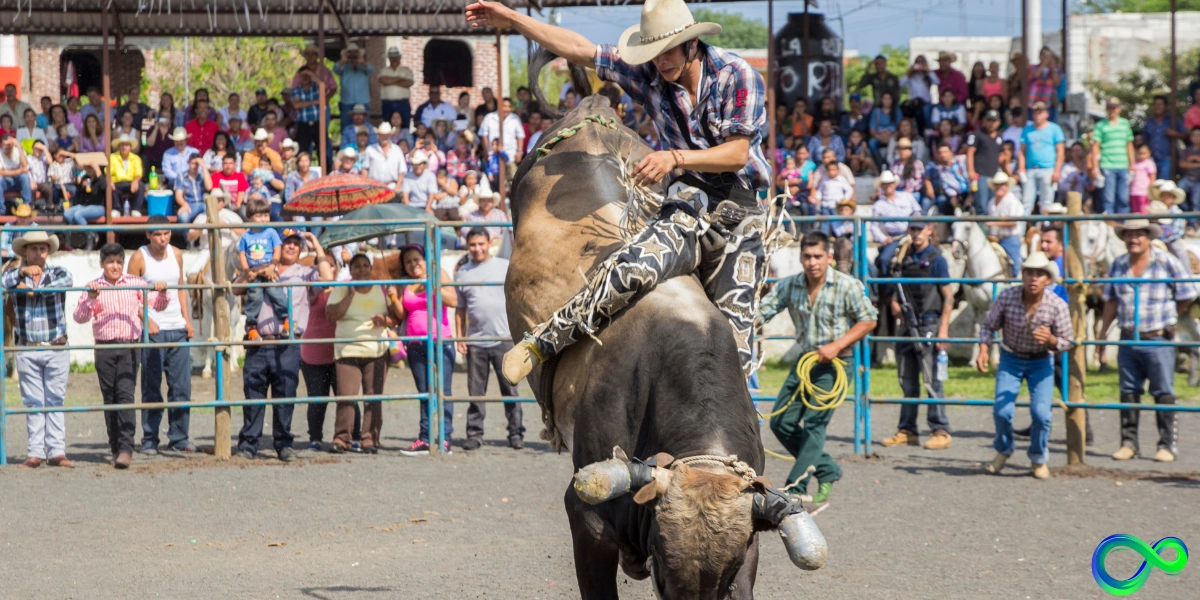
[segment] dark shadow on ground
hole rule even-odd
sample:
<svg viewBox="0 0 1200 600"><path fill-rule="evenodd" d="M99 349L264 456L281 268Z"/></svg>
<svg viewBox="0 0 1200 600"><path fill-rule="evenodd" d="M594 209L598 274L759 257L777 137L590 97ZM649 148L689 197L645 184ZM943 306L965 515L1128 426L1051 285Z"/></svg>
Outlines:
<svg viewBox="0 0 1200 600"><path fill-rule="evenodd" d="M300 591L304 596L320 600L334 600L340 596L327 594L358 593L379 593L396 592L398 588L386 587L370 587L338 586L331 587L309 588L301 588Z"/></svg>

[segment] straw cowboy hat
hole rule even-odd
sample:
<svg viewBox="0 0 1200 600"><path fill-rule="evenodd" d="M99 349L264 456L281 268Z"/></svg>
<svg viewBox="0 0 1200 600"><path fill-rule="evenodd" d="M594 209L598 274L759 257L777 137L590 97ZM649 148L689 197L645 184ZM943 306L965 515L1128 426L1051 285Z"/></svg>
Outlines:
<svg viewBox="0 0 1200 600"><path fill-rule="evenodd" d="M175 141L185 141L191 137L184 127L176 127L173 131L171 135L168 136L169 139Z"/></svg>
<svg viewBox="0 0 1200 600"><path fill-rule="evenodd" d="M1168 180L1156 180L1150 190L1150 197L1156 201L1162 201L1163 194L1173 196L1175 203L1183 202L1186 198L1186 192L1177 186L1174 181Z"/></svg>
<svg viewBox="0 0 1200 600"><path fill-rule="evenodd" d="M988 182L988 187L994 190L1001 185L1011 185L1011 179L1007 174L1002 171L998 171Z"/></svg>
<svg viewBox="0 0 1200 600"><path fill-rule="evenodd" d="M253 141L265 141L270 140L271 136L264 128L258 128L255 132L253 136Z"/></svg>
<svg viewBox="0 0 1200 600"><path fill-rule="evenodd" d="M893 184L897 183L898 180L894 173L889 170L884 170L876 179L874 185L877 190L884 185Z"/></svg>
<svg viewBox="0 0 1200 600"><path fill-rule="evenodd" d="M385 121L377 129L377 134L380 136L389 136L393 134L395 130L390 123Z"/></svg>
<svg viewBox="0 0 1200 600"><path fill-rule="evenodd" d="M1046 272L1056 284L1060 278L1057 266L1055 262L1049 260L1047 256L1041 252L1034 252L1029 255L1022 264L1022 270L1040 270Z"/></svg>
<svg viewBox="0 0 1200 600"><path fill-rule="evenodd" d="M666 50L704 35L716 35L721 33L722 28L718 23L706 22L697 23L683 0L646 0L642 10L640 24L631 27L621 34L618 45L621 58L626 63L636 65L648 62Z"/></svg>
<svg viewBox="0 0 1200 600"><path fill-rule="evenodd" d="M128 134L122 133L114 142L114 144L119 147L119 146L124 144L128 144L132 145L134 141L132 137Z"/></svg>
<svg viewBox="0 0 1200 600"><path fill-rule="evenodd" d="M49 245L51 255L59 250L59 242L57 236L48 235L45 231L37 230L33 231L27 231L22 237L15 239L12 243L12 249L15 254L22 255L26 245L42 243Z"/></svg>
<svg viewBox="0 0 1200 600"><path fill-rule="evenodd" d="M36 215L36 211L28 204L22 203L17 205L13 212L14 216L22 218L30 218Z"/></svg>
<svg viewBox="0 0 1200 600"><path fill-rule="evenodd" d="M1144 230L1148 232L1151 238L1158 238L1161 234L1161 227L1147 219L1133 219L1124 222L1115 224L1114 229L1119 237L1123 237L1126 231Z"/></svg>
<svg viewBox="0 0 1200 600"><path fill-rule="evenodd" d="M854 199L843 199L837 203L836 208L840 208L844 206L849 206L853 212L858 208Z"/></svg>

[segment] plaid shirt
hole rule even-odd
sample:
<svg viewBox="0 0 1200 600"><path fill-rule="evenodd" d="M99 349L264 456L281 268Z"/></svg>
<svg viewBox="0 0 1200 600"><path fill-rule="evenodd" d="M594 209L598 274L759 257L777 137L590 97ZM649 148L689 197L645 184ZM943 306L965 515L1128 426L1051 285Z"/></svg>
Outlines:
<svg viewBox="0 0 1200 600"><path fill-rule="evenodd" d="M1120 329L1132 331L1135 327L1135 316L1140 315L1136 329L1142 332L1157 331L1174 325L1177 321L1177 302L1193 300L1200 296L1200 287L1191 282L1153 283L1136 284L1141 292L1135 305L1135 284L1108 284L1104 287L1103 298L1106 302L1115 299L1118 304L1118 325ZM1191 274L1172 254L1151 247L1150 263L1142 274L1141 278L1165 280L1191 278ZM1129 255L1125 254L1116 259L1109 271L1109 278L1132 278Z"/></svg>
<svg viewBox="0 0 1200 600"><path fill-rule="evenodd" d="M830 267L827 271L825 282L817 294L815 303L810 303L806 275L802 273L785 278L778 282L762 301L760 308L760 314L764 324L786 309L790 314L802 352L813 351L846 335L853 325L857 323L877 320L879 314L867 297L861 282Z"/></svg>
<svg viewBox="0 0 1200 600"><path fill-rule="evenodd" d="M700 148L709 147L701 127L707 127L718 144L733 135L751 136L748 162L737 174L740 187L753 190L765 189L769 186L770 168L761 148L761 130L766 126L765 101L765 84L761 75L739 56L701 42L700 48L704 53L697 105L693 107L686 89L678 84L662 81L651 61L640 65L629 65L621 60L616 45L602 44L598 46L595 63L600 79L616 83L636 102L642 106L668 148L687 149L691 147L680 130L669 103L675 101L686 117L691 141ZM704 116L703 125L697 116Z"/></svg>
<svg viewBox="0 0 1200 600"><path fill-rule="evenodd" d="M318 86L315 82L307 88L298 85L292 89L292 100L303 102L318 101L320 96ZM295 121L305 123L313 123L319 121L319 106L314 104L295 111Z"/></svg>
<svg viewBox="0 0 1200 600"><path fill-rule="evenodd" d="M1029 67L1029 104L1040 101L1048 104L1052 103L1056 88L1052 79L1053 74L1061 72L1057 67L1051 68L1045 68L1045 72L1043 75L1043 67L1036 65Z"/></svg>
<svg viewBox="0 0 1200 600"><path fill-rule="evenodd" d="M72 316L77 323L85 323L93 319L93 334L96 341L105 342L117 342L135 341L141 338L142 330L142 320L143 292L138 290L110 290L101 292L94 300L85 292ZM102 276L94 281L102 288L145 286L151 285L140 277L124 273L116 283L111 284ZM170 299L167 292L154 293L151 305L155 310L162 311L166 309Z"/></svg>
<svg viewBox="0 0 1200 600"><path fill-rule="evenodd" d="M19 345L50 342L66 337L67 325L65 302L66 292L55 293L15 293L10 296L15 305L14 337ZM6 291L16 290L18 285L23 283L30 288L57 288L74 286L71 274L63 267L46 265L40 282L34 282L31 277L21 276L18 268L8 268L0 278L0 283Z"/></svg>
<svg viewBox="0 0 1200 600"><path fill-rule="evenodd" d="M1003 347L1012 352L1023 354L1038 354L1049 351L1063 352L1071 346L1073 333L1070 320L1068 305L1049 288L1043 292L1041 301L1032 316L1026 321L1026 307L1023 300L1023 286L1015 286L1002 291L992 305L980 328L979 339L982 344L991 344L995 331L1003 331ZM1046 325L1057 339L1057 344L1053 349L1037 341L1031 331Z"/></svg>

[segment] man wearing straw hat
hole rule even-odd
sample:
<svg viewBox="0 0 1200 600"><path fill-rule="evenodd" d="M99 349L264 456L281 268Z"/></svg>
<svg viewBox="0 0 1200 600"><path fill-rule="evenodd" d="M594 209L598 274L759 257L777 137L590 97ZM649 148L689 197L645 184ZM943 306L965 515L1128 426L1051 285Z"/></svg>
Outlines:
<svg viewBox="0 0 1200 600"><path fill-rule="evenodd" d="M591 275L594 281L604 278L611 282L630 269L654 270L655 282L677 274L685 258L695 258L697 242L682 243L684 257L674 252L664 266L660 253L645 251L661 239L696 240L699 235L721 247L733 243L736 249L722 248L728 257L705 290L730 321L737 340L743 369L749 375L751 354L748 340L757 306L757 291L763 257L761 234L764 221L756 192L768 188L770 168L761 150L761 130L766 122L763 78L739 56L700 41L700 36L720 34L720 24L696 22L683 0L648 0L643 6L640 23L624 31L617 45L592 43L578 33L545 24L496 2L482 0L466 7L466 19L474 25L513 29L574 64L596 67L600 79L619 84L646 112L667 149L645 155L631 172L636 183L653 186L680 168L685 172L671 183L664 212L628 246L616 252ZM633 289L622 299L579 294L505 357L505 376L515 384L538 364L560 351L580 336L581 311L594 302L611 315L638 291ZM701 219L713 227L711 236L703 231Z"/></svg>
<svg viewBox="0 0 1200 600"><path fill-rule="evenodd" d="M13 333L15 345L28 347L32 351L16 353L15 364L23 405L30 408L61 407L64 402L70 367L70 352L59 348L67 344L66 292L41 293L29 291L9 295L16 307ZM13 252L22 259L9 264L0 277L0 283L7 293L23 289L72 287L74 283L71 274L61 266L46 264L47 258L59 249L58 239L41 230L27 231L13 242ZM37 468L46 460L52 466L74 467L65 452L65 414L60 413L32 413L27 415L28 441L28 456L22 468Z"/></svg>
<svg viewBox="0 0 1200 600"><path fill-rule="evenodd" d="M1200 294L1200 286L1187 280L1192 275L1174 256L1151 245L1152 240L1160 236L1162 227L1146 219L1133 219L1115 225L1114 230L1125 242L1128 253L1116 259L1110 269L1108 278L1143 278L1154 282L1134 285L1126 283L1110 283L1104 286L1102 324L1097 339L1105 339L1109 328L1115 319L1121 331L1121 340L1160 342L1173 340L1178 318ZM1156 404L1176 404L1173 388L1175 351L1172 346L1122 345L1118 350L1120 403L1138 404L1145 385L1149 383L1149 392ZM1177 415L1172 412L1155 412L1159 436L1156 461L1173 462L1177 453ZM1138 441L1139 410L1122 410L1120 418L1122 447L1112 455L1115 460L1128 460L1139 454Z"/></svg>
<svg viewBox="0 0 1200 600"><path fill-rule="evenodd" d="M990 358L989 346L995 332L1002 331L1001 356L995 386L996 399L993 409L996 432L993 446L997 453L985 468L989 473L998 474L1014 451L1013 417L1016 398L1024 380L1030 389L1032 422L1029 452L1033 476L1039 479L1050 478L1047 447L1051 420L1051 404L1054 387L1053 353L1067 350L1071 346L1073 333L1067 304L1055 294L1046 292L1059 278L1057 266L1041 252L1034 252L1022 265L1022 285L1001 291L981 325L977 369L986 374Z"/></svg>

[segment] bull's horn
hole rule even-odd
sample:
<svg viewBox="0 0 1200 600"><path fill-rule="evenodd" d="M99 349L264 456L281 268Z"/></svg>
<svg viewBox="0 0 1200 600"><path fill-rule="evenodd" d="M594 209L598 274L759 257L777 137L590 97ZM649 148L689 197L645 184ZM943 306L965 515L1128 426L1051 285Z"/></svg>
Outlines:
<svg viewBox="0 0 1200 600"><path fill-rule="evenodd" d="M580 469L575 476L574 488L578 496L585 502L591 504L599 504L630 492L632 483L628 463L616 458L603 461L590 464Z"/></svg>
<svg viewBox="0 0 1200 600"><path fill-rule="evenodd" d="M792 562L798 567L805 570L815 570L824 565L828 552L828 546L826 541L812 517L806 511L788 515L777 527Z"/></svg>

